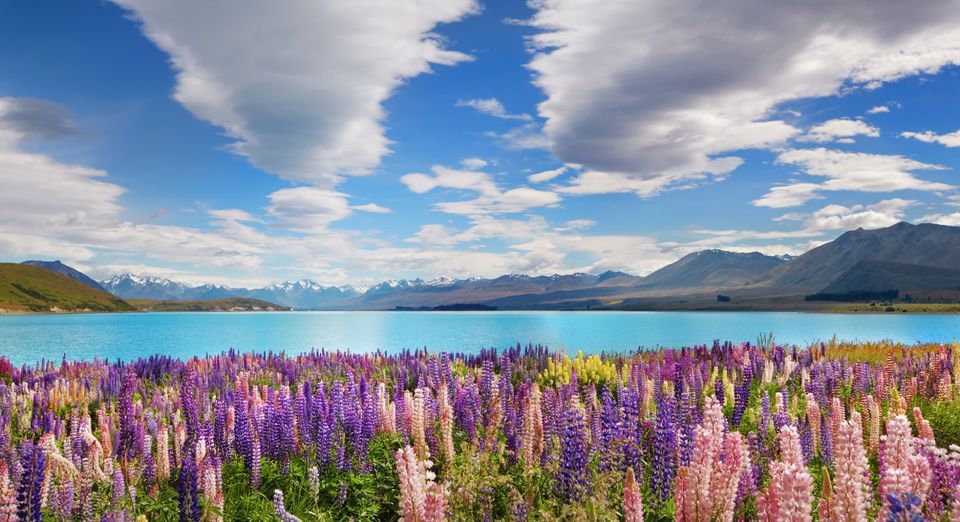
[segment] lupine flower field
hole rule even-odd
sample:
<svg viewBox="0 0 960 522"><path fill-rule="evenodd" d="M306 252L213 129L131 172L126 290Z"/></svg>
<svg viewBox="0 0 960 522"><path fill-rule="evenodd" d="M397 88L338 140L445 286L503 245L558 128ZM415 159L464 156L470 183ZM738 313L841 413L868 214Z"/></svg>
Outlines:
<svg viewBox="0 0 960 522"><path fill-rule="evenodd" d="M400 520L411 522L454 520L663 520L862 521L960 520L960 410L956 375L960 354L956 346L828 343L802 348L775 346L769 339L760 345L727 343L683 349L573 358L535 346L463 355L409 352L396 355L317 352L303 355L229 353L183 361L158 356L129 363L63 362L16 368L0 360L0 521L45 521Z"/></svg>

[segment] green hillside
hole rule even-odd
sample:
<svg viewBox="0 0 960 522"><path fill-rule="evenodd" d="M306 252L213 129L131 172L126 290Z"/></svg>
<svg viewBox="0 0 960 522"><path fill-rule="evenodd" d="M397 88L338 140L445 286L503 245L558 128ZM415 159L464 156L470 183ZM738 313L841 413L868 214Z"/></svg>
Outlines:
<svg viewBox="0 0 960 522"><path fill-rule="evenodd" d="M124 300L105 292L94 289L67 276L37 266L8 263L0 263L0 311L9 312L67 312L90 311L104 312L109 311L130 311L135 309Z"/></svg>

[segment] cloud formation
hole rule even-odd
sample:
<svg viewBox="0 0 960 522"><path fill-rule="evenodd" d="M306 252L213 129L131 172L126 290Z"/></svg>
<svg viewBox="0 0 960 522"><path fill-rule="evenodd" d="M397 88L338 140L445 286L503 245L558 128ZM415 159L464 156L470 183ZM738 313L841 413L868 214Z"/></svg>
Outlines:
<svg viewBox="0 0 960 522"><path fill-rule="evenodd" d="M474 109L481 113L503 119L514 120L529 121L533 118L528 114L512 114L508 112L500 100L493 98L487 98L485 99L476 99L458 100L455 106L462 107L469 107Z"/></svg>
<svg viewBox="0 0 960 522"><path fill-rule="evenodd" d="M382 104L404 80L430 71L433 64L450 65L470 59L466 54L446 49L441 38L432 33L438 24L454 22L478 10L474 0L360 0L345 2L294 0L266 3L255 0L196 2L189 0L113 0L141 20L144 34L169 55L177 77L174 98L199 118L222 128L234 141L230 149L249 158L254 165L289 180L310 182L330 189L343 174L367 174L390 149L382 122L386 115Z"/></svg>
<svg viewBox="0 0 960 522"><path fill-rule="evenodd" d="M790 123L778 118L776 108L787 101L832 95L845 89L870 88L907 76L938 71L944 65L960 63L960 12L952 0L906 3L899 0L870 0L794 2L744 1L737 4L655 0L647 1L537 0L530 24L541 31L529 40L536 53L529 65L547 99L539 105L539 114L547 121L543 129L560 161L582 164L586 171L574 180L571 193L589 194L610 191L653 194L668 186L724 176L730 172L735 150L778 146L800 132Z"/></svg>
<svg viewBox="0 0 960 522"><path fill-rule="evenodd" d="M878 137L880 134L878 129L862 121L846 118L838 118L829 120L811 127L806 133L798 138L798 141L802 141L822 143L837 141L845 143L853 143L852 138L856 136Z"/></svg>
<svg viewBox="0 0 960 522"><path fill-rule="evenodd" d="M50 101L32 98L16 97L0 97L0 127L4 128L9 133L16 133L20 139L31 140L53 140L72 136L78 134L78 130L74 124L67 109L61 105Z"/></svg>
<svg viewBox="0 0 960 522"><path fill-rule="evenodd" d="M463 170L453 169L440 165L436 165L431 168L433 174L411 173L401 177L401 181L412 191L419 194L426 193L438 188L443 188L478 193L477 197L466 200L437 202L434 207L443 212L452 214L471 215L516 213L533 208L554 205L562 199L556 192L520 187L502 190L489 174L475 170Z"/></svg>
<svg viewBox="0 0 960 522"><path fill-rule="evenodd" d="M956 188L948 184L923 180L914 176L913 172L921 170L945 170L943 166L924 163L898 155L889 155L848 152L824 148L808 149L791 149L780 153L775 161L779 164L797 166L804 174L827 179L821 183L796 182L775 186L764 196L754 201L754 205L775 208L797 206L817 197L819 192L844 190L867 192L892 192L901 190L946 191Z"/></svg>
<svg viewBox="0 0 960 522"><path fill-rule="evenodd" d="M944 134L937 134L931 131L916 132L906 131L899 135L904 138L909 138L928 143L937 143L950 148L960 147L960 130Z"/></svg>

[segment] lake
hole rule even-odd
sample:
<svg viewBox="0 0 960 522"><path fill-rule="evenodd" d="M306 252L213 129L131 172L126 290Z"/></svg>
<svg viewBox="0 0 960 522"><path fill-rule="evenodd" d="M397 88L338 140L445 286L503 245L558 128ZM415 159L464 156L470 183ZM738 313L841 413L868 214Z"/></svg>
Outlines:
<svg viewBox="0 0 960 522"><path fill-rule="evenodd" d="M42 358L58 360L65 354L69 359L104 358L128 360L157 353L183 358L228 350L305 352L314 349L394 352L406 348L428 348L432 350L475 352L482 348L534 343L574 352L626 351L640 348L673 347L712 343L713 339L755 342L761 332L774 332L778 343L803 344L836 336L845 340L892 340L906 343L927 342L948 342L960 338L960 315L838 314L782 312L501 312L293 312L271 313L142 313L0 316L0 353L16 364L37 362Z"/></svg>

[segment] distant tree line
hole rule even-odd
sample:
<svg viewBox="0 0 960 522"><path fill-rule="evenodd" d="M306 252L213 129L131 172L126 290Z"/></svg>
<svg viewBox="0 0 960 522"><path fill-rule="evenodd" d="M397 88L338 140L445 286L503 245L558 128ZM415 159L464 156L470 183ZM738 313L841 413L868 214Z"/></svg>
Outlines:
<svg viewBox="0 0 960 522"><path fill-rule="evenodd" d="M896 300L899 296L899 290L872 291L855 291L839 293L817 293L804 296L806 301L838 301L842 302L859 301L870 301L877 300L881 301L892 300Z"/></svg>

